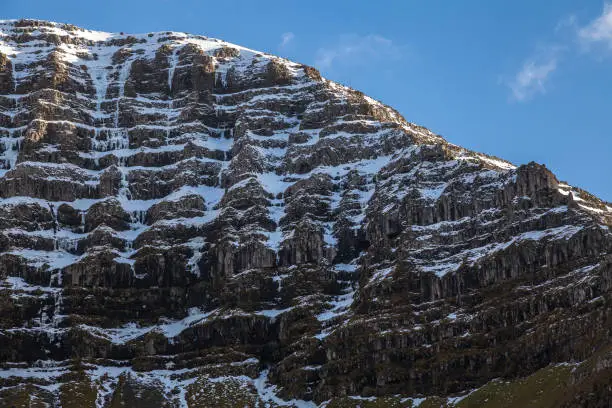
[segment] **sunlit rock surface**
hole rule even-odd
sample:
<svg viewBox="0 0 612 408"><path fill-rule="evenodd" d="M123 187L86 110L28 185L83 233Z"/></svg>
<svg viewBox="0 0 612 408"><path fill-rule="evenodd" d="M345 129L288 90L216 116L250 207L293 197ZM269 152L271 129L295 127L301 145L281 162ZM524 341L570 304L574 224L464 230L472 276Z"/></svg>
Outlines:
<svg viewBox="0 0 612 408"><path fill-rule="evenodd" d="M422 127L407 122L396 111L360 93L322 78L316 69L211 38L172 32L131 35L94 32L63 24L22 20L0 22L0 402L4 406L119 407L324 406L335 407L482 404L498 378L528 378L502 389L510 393L540 376L560 390L552 406L603 406L612 396L600 379L610 377L612 257L612 206L557 179L545 166L534 163L520 166L455 146ZM521 401L518 390L505 402Z"/></svg>

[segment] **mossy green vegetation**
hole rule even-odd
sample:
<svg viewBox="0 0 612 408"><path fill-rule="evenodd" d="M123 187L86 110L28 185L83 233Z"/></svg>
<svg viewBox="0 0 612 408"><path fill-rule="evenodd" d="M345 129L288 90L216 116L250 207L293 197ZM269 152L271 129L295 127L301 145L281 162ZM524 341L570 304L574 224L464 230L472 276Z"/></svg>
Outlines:
<svg viewBox="0 0 612 408"><path fill-rule="evenodd" d="M275 408L277 405L269 403L267 405L258 395L256 390L249 383L233 378L228 378L223 381L211 381L203 376L187 387L186 398L189 408L230 408L239 407L262 408L266 407Z"/></svg>
<svg viewBox="0 0 612 408"><path fill-rule="evenodd" d="M54 397L52 393L37 386L30 384L8 388L0 391L0 407L21 408L46 408L53 405L54 401Z"/></svg>
<svg viewBox="0 0 612 408"><path fill-rule="evenodd" d="M109 408L123 408L127 407L134 408L150 408L154 407L165 408L172 408L173 406L170 400L168 400L162 391L161 384L154 384L138 382L129 375L124 374L119 377L118 385L111 399Z"/></svg>
<svg viewBox="0 0 612 408"><path fill-rule="evenodd" d="M410 400L406 400L398 397L385 397L373 399L357 399L348 397L332 400L325 408L413 408L413 404Z"/></svg>
<svg viewBox="0 0 612 408"><path fill-rule="evenodd" d="M62 408L95 408L96 406L97 389L93 386L87 377L83 376L83 378L60 385L59 395Z"/></svg>
<svg viewBox="0 0 612 408"><path fill-rule="evenodd" d="M423 399L418 399L399 397L384 397L368 399L346 397L332 400L324 408L418 408L451 408L455 406L445 398L437 397L434 396Z"/></svg>
<svg viewBox="0 0 612 408"><path fill-rule="evenodd" d="M559 407L565 399L565 392L567 388L573 366L563 365L559 366L550 366L542 369L528 377L511 381L494 380L472 393L456 405L457 408L510 408L514 407L531 408L552 408Z"/></svg>
<svg viewBox="0 0 612 408"><path fill-rule="evenodd" d="M320 408L508 408L568 408L578 406L597 406L599 402L607 400L612 382L612 369L603 364L596 365L593 361L588 360L581 364L573 365L552 365L539 370L528 377L508 380L499 379L490 382L462 398L431 396L423 399L398 396L371 398L343 397L321 403ZM151 407L174 408L180 399L185 398L188 408L232 408L236 407L263 408L280 408L271 401L263 399L252 381L245 377L215 377L201 376L182 389L176 388L170 392L158 381L142 381L136 376L125 374L118 377L107 408L147 408ZM59 405L63 408L96 408L97 385L82 370L71 374L55 393L33 384L18 385L0 390L0 407L29 408L40 408Z"/></svg>
<svg viewBox="0 0 612 408"><path fill-rule="evenodd" d="M528 377L506 381L502 380L492 381L455 403L452 398L429 397L414 404L412 399L396 397L369 399L363 399L343 398L331 401L325 408L411 408L415 407L422 408L513 408L517 407L526 408L554 408L562 406L568 399L568 390L571 372L575 366L565 365L545 367Z"/></svg>

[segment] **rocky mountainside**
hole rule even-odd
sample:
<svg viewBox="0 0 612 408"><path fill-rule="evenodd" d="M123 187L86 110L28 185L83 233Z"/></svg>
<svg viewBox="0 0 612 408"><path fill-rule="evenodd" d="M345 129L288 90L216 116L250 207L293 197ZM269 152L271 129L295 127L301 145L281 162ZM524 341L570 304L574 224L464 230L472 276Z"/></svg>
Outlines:
<svg viewBox="0 0 612 408"><path fill-rule="evenodd" d="M491 390L503 389L512 405L522 396L548 398L538 406L608 406L612 374L612 205L557 179L545 166L534 163L519 166L453 145L424 128L408 122L393 109L351 89L322 78L316 69L207 37L171 32L132 35L101 33L41 20L0 21L0 405L4 407L223 407L486 406Z"/></svg>

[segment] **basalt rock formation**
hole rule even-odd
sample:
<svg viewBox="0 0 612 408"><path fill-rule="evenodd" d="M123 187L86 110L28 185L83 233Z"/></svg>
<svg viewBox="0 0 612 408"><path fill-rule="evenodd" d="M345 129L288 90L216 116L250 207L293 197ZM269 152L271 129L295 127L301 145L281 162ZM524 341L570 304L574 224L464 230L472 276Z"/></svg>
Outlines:
<svg viewBox="0 0 612 408"><path fill-rule="evenodd" d="M361 93L322 78L316 69L207 37L171 32L132 35L101 33L41 20L0 21L0 406L128 407L320 406L442 406L474 404L500 378L526 385L530 378L564 379L554 406L606 406L612 395L603 378L612 378L612 231L612 205L557 179L545 166L535 163L519 166L456 146Z"/></svg>

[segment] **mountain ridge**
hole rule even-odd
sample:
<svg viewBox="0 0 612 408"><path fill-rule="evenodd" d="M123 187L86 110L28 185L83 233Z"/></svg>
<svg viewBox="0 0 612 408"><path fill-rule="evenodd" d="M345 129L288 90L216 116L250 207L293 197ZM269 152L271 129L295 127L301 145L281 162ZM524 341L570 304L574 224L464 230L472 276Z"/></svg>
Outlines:
<svg viewBox="0 0 612 408"><path fill-rule="evenodd" d="M0 133L3 169L0 173L0 332L3 402L15 403L23 391L54 404L68 407L78 388L78 406L208 406L211 395L226 395L227 405L314 406L341 398L402 396L404 407L433 395L452 396L444 404L462 403L456 398L499 377L529 376L558 363L588 361L608 345L607 302L611 285L612 207L586 192L558 181L548 169L535 163L519 166L454 145L424 128L406 121L397 111L354 90L326 80L314 68L207 37L171 32L126 35L86 31L73 26L34 20L0 21Z"/></svg>

